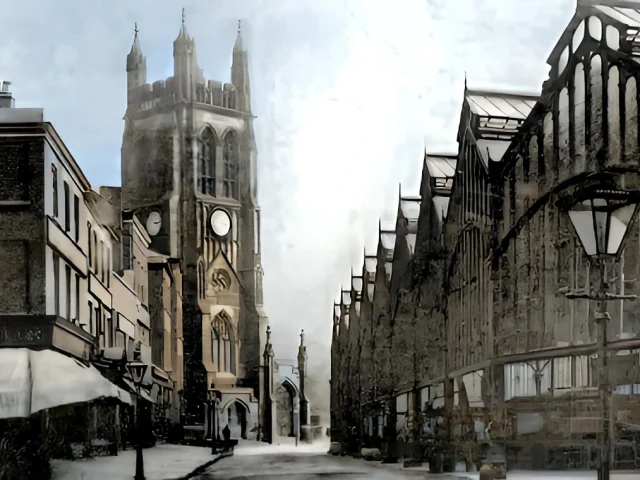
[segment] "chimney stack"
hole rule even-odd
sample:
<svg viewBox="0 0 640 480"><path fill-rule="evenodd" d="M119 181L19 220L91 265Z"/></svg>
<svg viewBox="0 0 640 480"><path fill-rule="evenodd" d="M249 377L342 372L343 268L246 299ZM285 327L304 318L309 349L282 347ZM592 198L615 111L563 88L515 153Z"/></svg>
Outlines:
<svg viewBox="0 0 640 480"><path fill-rule="evenodd" d="M0 108L15 108L15 100L12 95L12 94L9 90L11 83L10 81L2 81L0 84Z"/></svg>

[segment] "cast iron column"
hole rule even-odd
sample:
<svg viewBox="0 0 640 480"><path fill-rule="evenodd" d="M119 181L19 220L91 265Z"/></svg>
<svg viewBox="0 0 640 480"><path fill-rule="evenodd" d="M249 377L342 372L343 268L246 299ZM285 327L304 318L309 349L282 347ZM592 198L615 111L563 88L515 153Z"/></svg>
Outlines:
<svg viewBox="0 0 640 480"><path fill-rule="evenodd" d="M136 385L137 394L137 398L135 410L136 420L137 439L136 454L136 471L135 475L134 480L145 480L144 469L143 453L142 448L142 435L140 421L140 405L141 403L140 386Z"/></svg>
<svg viewBox="0 0 640 480"><path fill-rule="evenodd" d="M601 403L602 421L600 460L600 465L598 471L598 480L610 480L611 439L609 427L612 421L609 400L610 395L608 355L607 348L607 331L609 316L607 309L607 286L605 277L606 273L606 264L603 258L598 264L598 290L597 294L600 299L597 303L597 308L595 319L597 323L598 348L598 384Z"/></svg>

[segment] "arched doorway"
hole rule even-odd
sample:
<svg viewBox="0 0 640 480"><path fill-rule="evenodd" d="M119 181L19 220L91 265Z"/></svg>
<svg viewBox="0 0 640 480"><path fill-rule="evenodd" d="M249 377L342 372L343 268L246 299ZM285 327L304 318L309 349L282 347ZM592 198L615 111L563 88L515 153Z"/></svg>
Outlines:
<svg viewBox="0 0 640 480"><path fill-rule="evenodd" d="M241 401L236 400L227 405L224 413L226 416L226 422L229 427L231 434L231 438L238 438L247 439L247 421L248 411L246 406Z"/></svg>
<svg viewBox="0 0 640 480"><path fill-rule="evenodd" d="M294 406L297 393L294 387L287 379L280 384L276 390L276 419L277 417L276 433L278 436L291 437L295 437L296 435L294 413Z"/></svg>

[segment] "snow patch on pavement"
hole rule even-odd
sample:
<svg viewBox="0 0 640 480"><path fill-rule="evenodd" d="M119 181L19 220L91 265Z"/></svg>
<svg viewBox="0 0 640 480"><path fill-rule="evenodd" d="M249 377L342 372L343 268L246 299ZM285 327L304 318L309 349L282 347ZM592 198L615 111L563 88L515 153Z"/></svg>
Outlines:
<svg viewBox="0 0 640 480"><path fill-rule="evenodd" d="M307 443L298 443L297 447L294 443L286 441L274 444L261 443L250 441L241 441L234 451L235 456L275 454L300 453L301 454L316 454L321 453L326 454L329 448L329 441L320 441L309 444Z"/></svg>
<svg viewBox="0 0 640 480"><path fill-rule="evenodd" d="M147 480L170 480L182 477L189 474L202 465L214 459L210 448L163 444L143 451L144 456L145 476ZM52 480L131 480L135 473L135 450L120 451L118 456L100 457L75 461L59 460L52 460L53 473Z"/></svg>

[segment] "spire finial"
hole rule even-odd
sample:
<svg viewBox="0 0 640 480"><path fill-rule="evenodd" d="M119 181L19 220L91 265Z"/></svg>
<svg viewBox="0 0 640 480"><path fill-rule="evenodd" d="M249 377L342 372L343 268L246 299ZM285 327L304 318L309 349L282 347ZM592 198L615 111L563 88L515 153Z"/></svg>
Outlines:
<svg viewBox="0 0 640 480"><path fill-rule="evenodd" d="M185 13L185 9L183 6L182 11L182 17L181 19L183 27L185 24L185 17L186 19Z"/></svg>
<svg viewBox="0 0 640 480"><path fill-rule="evenodd" d="M242 32L241 33L242 28L242 24L241 20L238 20L237 36L236 39L234 46L234 50L235 52L239 52L243 51Z"/></svg>
<svg viewBox="0 0 640 480"><path fill-rule="evenodd" d="M467 72L465 69L464 84L465 92L467 89L467 84L468 86L467 79Z"/></svg>
<svg viewBox="0 0 640 480"><path fill-rule="evenodd" d="M137 56L141 55L141 50L139 37L138 35L139 31L138 26L136 21L134 24L134 37L129 55L132 56L131 59L134 63L127 67L135 68L135 65ZM129 64L129 58L128 61Z"/></svg>
<svg viewBox="0 0 640 480"><path fill-rule="evenodd" d="M266 335L267 333L267 343L269 343L270 342L271 332L270 326L267 326Z"/></svg>
<svg viewBox="0 0 640 480"><path fill-rule="evenodd" d="M300 335L300 346L304 346L304 338L305 336L304 329L302 329Z"/></svg>

